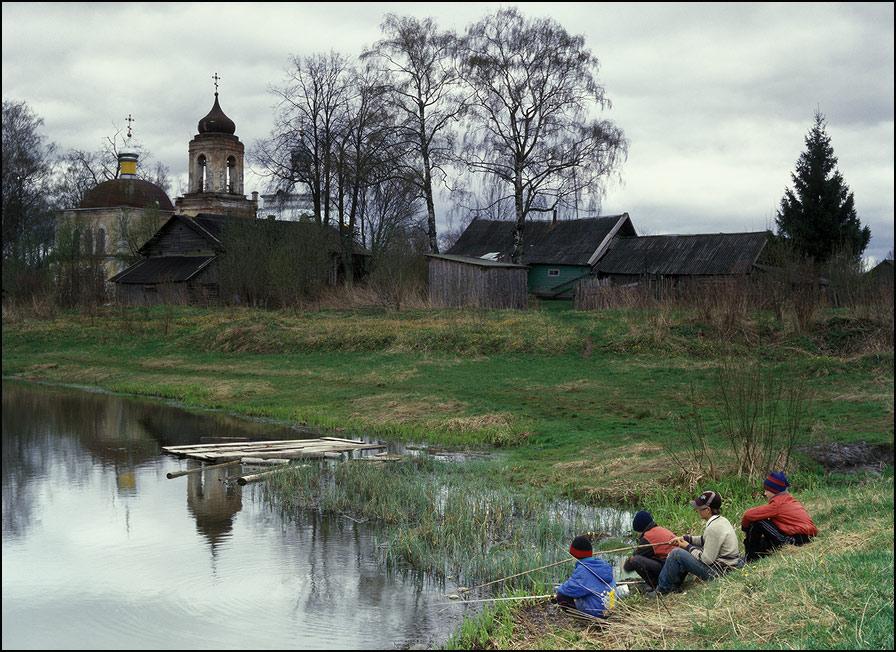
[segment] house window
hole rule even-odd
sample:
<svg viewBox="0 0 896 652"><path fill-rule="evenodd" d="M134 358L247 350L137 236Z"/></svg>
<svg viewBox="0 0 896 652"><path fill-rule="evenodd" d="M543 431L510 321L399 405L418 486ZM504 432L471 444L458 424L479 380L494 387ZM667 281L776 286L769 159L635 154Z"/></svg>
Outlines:
<svg viewBox="0 0 896 652"><path fill-rule="evenodd" d="M548 272L548 276L551 277L557 277L561 274L559 269L549 269Z"/></svg>

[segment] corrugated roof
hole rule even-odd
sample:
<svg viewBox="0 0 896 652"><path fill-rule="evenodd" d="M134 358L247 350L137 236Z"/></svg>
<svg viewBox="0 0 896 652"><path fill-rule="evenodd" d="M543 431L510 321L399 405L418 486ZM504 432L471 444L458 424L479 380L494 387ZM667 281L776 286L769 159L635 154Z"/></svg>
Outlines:
<svg viewBox="0 0 896 652"><path fill-rule="evenodd" d="M521 264L553 264L586 265L601 243L622 218L628 218L627 214L575 220L543 221L526 221L523 231L523 241L524 251ZM447 254L479 258L486 254L498 252L498 261L510 262L512 256L515 221L485 220L473 220ZM633 227L628 234L634 235Z"/></svg>
<svg viewBox="0 0 896 652"><path fill-rule="evenodd" d="M517 268L526 269L527 265L519 265L510 263L500 262L488 259L446 254L426 254L426 257L451 261L487 267L510 268Z"/></svg>
<svg viewBox="0 0 896 652"><path fill-rule="evenodd" d="M187 281L212 261L216 256L163 256L143 259L110 279L109 281L126 284L151 284L181 282Z"/></svg>
<svg viewBox="0 0 896 652"><path fill-rule="evenodd" d="M768 232L750 232L746 233L647 236L614 238L608 249L595 265L595 271L605 274L636 275L654 274L665 275L721 275L750 273L768 239Z"/></svg>

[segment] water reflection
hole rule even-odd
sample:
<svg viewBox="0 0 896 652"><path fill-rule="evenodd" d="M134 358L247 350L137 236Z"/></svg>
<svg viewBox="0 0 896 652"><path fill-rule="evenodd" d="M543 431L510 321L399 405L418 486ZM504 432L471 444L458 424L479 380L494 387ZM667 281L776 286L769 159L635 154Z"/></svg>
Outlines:
<svg viewBox="0 0 896 652"><path fill-rule="evenodd" d="M97 394L5 383L2 396L3 647L120 649L125 648L383 648L444 639L459 621L460 608L434 609L452 589L420 573L386 573L376 554L377 530L371 525L310 513L285 516L269 508L258 487L241 487L223 481L240 467L211 470L168 481L164 473L180 469L186 463L159 454L161 445L194 443L198 434L278 439L298 434L291 429L239 420L221 415L200 415L157 403Z"/></svg>
<svg viewBox="0 0 896 652"><path fill-rule="evenodd" d="M234 516L242 509L242 487L224 480L229 477L238 475L239 467L229 467L209 470L187 476L187 508L195 519L197 530L207 539L213 557L218 543L232 532ZM189 467L194 468L200 465L196 462L191 462Z"/></svg>

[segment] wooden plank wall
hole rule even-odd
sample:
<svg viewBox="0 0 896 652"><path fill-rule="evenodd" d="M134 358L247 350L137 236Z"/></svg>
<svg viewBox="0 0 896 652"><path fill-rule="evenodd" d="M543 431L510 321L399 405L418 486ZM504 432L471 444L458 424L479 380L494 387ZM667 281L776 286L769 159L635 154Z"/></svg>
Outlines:
<svg viewBox="0 0 896 652"><path fill-rule="evenodd" d="M523 309L527 308L528 290L528 271L524 268L488 267L435 258L429 258L429 298L432 305L438 307L466 307L504 309Z"/></svg>

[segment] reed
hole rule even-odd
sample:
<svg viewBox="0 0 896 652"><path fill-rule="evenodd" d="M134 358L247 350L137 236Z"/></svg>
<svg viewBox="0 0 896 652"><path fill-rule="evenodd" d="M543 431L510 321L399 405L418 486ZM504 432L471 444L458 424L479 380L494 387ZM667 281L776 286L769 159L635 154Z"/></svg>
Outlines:
<svg viewBox="0 0 896 652"><path fill-rule="evenodd" d="M460 583L468 585L514 574L564 558L569 539L586 531L599 531L619 534L630 527L630 514L613 510L598 510L561 500L560 494L495 482L494 462L469 462L462 465L436 461L424 457L390 464L379 469L364 463L317 464L283 473L269 480L267 497L286 510L315 509L325 513L350 515L353 519L373 519L382 524L380 547L388 568L412 568L457 578ZM506 588L545 588L566 572L561 567L514 578L502 585Z"/></svg>

